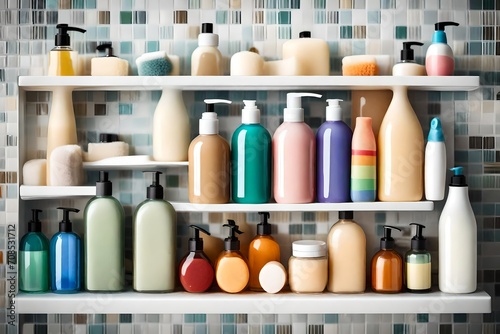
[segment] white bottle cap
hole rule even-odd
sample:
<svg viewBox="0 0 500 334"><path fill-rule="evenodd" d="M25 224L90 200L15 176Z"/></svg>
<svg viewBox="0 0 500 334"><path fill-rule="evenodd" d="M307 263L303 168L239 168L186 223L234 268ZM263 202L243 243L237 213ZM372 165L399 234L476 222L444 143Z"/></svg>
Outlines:
<svg viewBox="0 0 500 334"><path fill-rule="evenodd" d="M219 37L217 34L211 33L200 33L198 36L198 45L201 46L210 46L217 47L219 44Z"/></svg>
<svg viewBox="0 0 500 334"><path fill-rule="evenodd" d="M214 104L219 103L224 103L231 104L232 102L228 100L220 99L205 99L204 101L206 104L206 112L202 113L202 117L199 121L199 135L210 135L219 133L219 120L217 119L217 115L214 111Z"/></svg>
<svg viewBox="0 0 500 334"><path fill-rule="evenodd" d="M260 111L256 106L256 101L254 100L243 100L243 102L245 106L242 111L242 123L245 124L259 124L260 122Z"/></svg>
<svg viewBox="0 0 500 334"><path fill-rule="evenodd" d="M298 241L294 241L292 244L292 252L293 256L300 257L322 257L326 256L327 251L327 247L325 241L315 240L302 240Z"/></svg>
<svg viewBox="0 0 500 334"><path fill-rule="evenodd" d="M287 93L287 106L284 110L284 122L304 122L304 110L301 106L301 97L307 96L312 97L320 98L323 96L319 94L309 93Z"/></svg>
<svg viewBox="0 0 500 334"><path fill-rule="evenodd" d="M287 279L285 267L278 261L270 261L264 265L260 271L259 276L259 281L262 289L268 293L277 293L281 291L285 284Z"/></svg>
<svg viewBox="0 0 500 334"><path fill-rule="evenodd" d="M339 102L344 100L340 99L329 99L325 101L329 104L326 108L326 121L338 121L342 120L342 116L341 113L342 109L340 106Z"/></svg>

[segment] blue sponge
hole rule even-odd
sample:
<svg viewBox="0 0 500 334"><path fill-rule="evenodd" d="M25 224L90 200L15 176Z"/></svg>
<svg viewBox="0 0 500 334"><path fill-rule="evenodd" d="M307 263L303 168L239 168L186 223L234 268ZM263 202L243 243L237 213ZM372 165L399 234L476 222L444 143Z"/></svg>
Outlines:
<svg viewBox="0 0 500 334"><path fill-rule="evenodd" d="M138 68L138 74L141 76L163 76L168 75L172 72L173 68L173 64L168 57L166 51L159 51L155 52L145 53L136 59L136 64Z"/></svg>

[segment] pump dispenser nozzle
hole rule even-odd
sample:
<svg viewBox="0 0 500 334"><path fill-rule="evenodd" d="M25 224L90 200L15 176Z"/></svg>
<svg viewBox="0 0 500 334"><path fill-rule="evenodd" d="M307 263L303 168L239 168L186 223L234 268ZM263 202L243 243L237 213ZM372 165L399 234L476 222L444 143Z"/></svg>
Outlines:
<svg viewBox="0 0 500 334"><path fill-rule="evenodd" d="M436 117L431 120L429 133L428 136L428 141L431 142L444 142L444 135L443 133L440 118Z"/></svg>
<svg viewBox="0 0 500 334"><path fill-rule="evenodd" d="M238 234L242 234L243 232L239 230L239 226L237 225L236 224L234 220L230 219L228 219L228 223L223 225L225 227L229 227L230 229L229 235L228 237L224 239L224 246L225 250L239 251L240 249L240 242L238 238L236 237L236 233Z"/></svg>
<svg viewBox="0 0 500 334"><path fill-rule="evenodd" d="M416 231L414 236L412 237L411 242L411 248L414 250L425 250L425 246L426 238L423 237L422 231L425 227L424 225L416 223L410 223L410 225L412 225L416 226Z"/></svg>
<svg viewBox="0 0 500 334"><path fill-rule="evenodd" d="M287 93L287 106L284 110L284 122L304 122L304 111L302 107L301 100L302 97L310 97L321 98L323 95L312 93Z"/></svg>
<svg viewBox="0 0 500 334"><path fill-rule="evenodd" d="M108 172L104 171L100 171L99 174L99 181L96 182L96 195L99 196L111 196L112 194L112 183L109 181L108 176Z"/></svg>
<svg viewBox="0 0 500 334"><path fill-rule="evenodd" d="M160 183L159 180L160 174L162 174L162 172L158 171L153 171L152 179L152 183L151 184L147 189L147 198L150 199L163 199L163 188ZM148 173L148 171L143 171L143 173Z"/></svg>
<svg viewBox="0 0 500 334"><path fill-rule="evenodd" d="M59 224L59 231L62 232L72 232L72 223L69 218L69 213L72 212L77 213L81 210L75 208L57 207L58 210L63 210L63 219Z"/></svg>
<svg viewBox="0 0 500 334"><path fill-rule="evenodd" d="M258 212L258 213L261 217L261 221L257 226L257 234L260 235L270 235L272 232L272 228L271 224L268 223L268 219L270 218L270 213L268 212Z"/></svg>
<svg viewBox="0 0 500 334"><path fill-rule="evenodd" d="M466 179L464 175L463 174L463 167L459 166L454 167L449 169L455 174L451 177L451 181L450 186L456 186L463 187L467 186Z"/></svg>
<svg viewBox="0 0 500 334"><path fill-rule="evenodd" d="M32 209L32 218L28 223L28 232L41 232L41 222L38 217L38 214L44 211L40 210L41 209Z"/></svg>
<svg viewBox="0 0 500 334"><path fill-rule="evenodd" d="M299 38L311 38L311 32L309 31L303 31L299 33Z"/></svg>
<svg viewBox="0 0 500 334"><path fill-rule="evenodd" d="M98 51L104 51L105 53L105 57L115 57L117 56L113 55L113 48L111 43L105 43L97 46L96 49Z"/></svg>
<svg viewBox="0 0 500 334"><path fill-rule="evenodd" d="M432 43L447 43L447 38L444 30L446 26L459 26L459 23L454 22L450 21L442 21L444 22L439 22L435 23L435 31L432 38Z"/></svg>
<svg viewBox="0 0 500 334"><path fill-rule="evenodd" d="M57 24L55 28L59 30L55 37L55 46L70 46L70 37L68 33L66 32L71 31L75 31L80 32L85 34L86 30L81 28L68 26L68 24Z"/></svg>
<svg viewBox="0 0 500 334"><path fill-rule="evenodd" d="M380 241L380 248L382 249L389 250L394 248L395 242L393 238L391 236L391 231L392 229L400 231L402 230L398 228L393 226L385 225L383 226L384 230L384 236Z"/></svg>
<svg viewBox="0 0 500 334"><path fill-rule="evenodd" d="M196 225L189 225L189 227L193 229L194 233L193 237L189 239L189 250L190 252L197 251L202 251L203 249L203 240L200 236L200 231L205 234L207 235L211 235L209 232L202 228Z"/></svg>
<svg viewBox="0 0 500 334"><path fill-rule="evenodd" d="M221 103L231 104L232 101L221 99L205 99L204 101L206 104L206 112L202 113L202 117L199 121L199 135L206 134L219 134L219 122L217 118L217 114L214 111L214 104Z"/></svg>
<svg viewBox="0 0 500 334"><path fill-rule="evenodd" d="M326 108L326 121L340 121L342 118L341 113L342 109L339 102L344 100L340 99L328 99L325 101L329 104Z"/></svg>
<svg viewBox="0 0 500 334"><path fill-rule="evenodd" d="M243 100L244 106L244 107L242 111L242 123L245 124L256 124L260 123L260 110L257 108L255 100Z"/></svg>
<svg viewBox="0 0 500 334"><path fill-rule="evenodd" d="M414 50L410 47L415 46L423 46L424 44L420 42L414 41L411 41L407 42L403 42L403 48L400 54L402 63L403 62L414 62L415 58L414 57Z"/></svg>

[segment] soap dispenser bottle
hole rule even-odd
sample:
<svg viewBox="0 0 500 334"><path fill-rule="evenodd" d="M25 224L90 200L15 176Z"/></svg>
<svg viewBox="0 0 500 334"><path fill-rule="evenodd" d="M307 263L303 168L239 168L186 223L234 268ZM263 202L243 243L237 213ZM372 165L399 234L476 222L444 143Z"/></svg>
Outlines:
<svg viewBox="0 0 500 334"><path fill-rule="evenodd" d="M59 24L55 27L58 31L55 37L55 46L49 53L48 76L73 76L78 74L78 52L71 49L70 42L70 37L67 31L76 31L84 34L87 30L79 28L68 26L68 24Z"/></svg>
<svg viewBox="0 0 500 334"><path fill-rule="evenodd" d="M246 203L251 204L266 203L270 200L271 194L271 164L272 154L271 137L268 131L260 123L260 111L256 106L254 100L243 100L245 106L242 111L242 123L235 131L232 136L231 144L232 198L234 203Z"/></svg>
<svg viewBox="0 0 500 334"><path fill-rule="evenodd" d="M96 183L96 196L90 199L85 208L84 213L85 230L84 239L85 273L85 289L89 291L118 291L123 290L125 278L124 265L124 232L125 216L123 207L117 199L112 196L112 184L108 178L108 173L100 170L99 179Z"/></svg>
<svg viewBox="0 0 500 334"><path fill-rule="evenodd" d="M393 66L392 72L393 76L426 76L425 66L419 64L415 62L414 51L411 47L414 46L423 46L423 43L414 41L408 42L403 42L403 48L401 51L401 62L400 62Z"/></svg>
<svg viewBox="0 0 500 334"><path fill-rule="evenodd" d="M372 289L374 292L387 293L396 293L401 291L403 279L403 262L401 256L394 250L395 242L391 235L391 229L401 231L399 228L387 225L384 225L384 236L380 241L380 249L373 257L371 263L371 277Z"/></svg>
<svg viewBox="0 0 500 334"><path fill-rule="evenodd" d="M222 225L230 229L228 237L224 239L224 250L218 257L215 268L216 276L216 280L220 288L224 291L230 293L237 293L243 291L247 286L249 279L249 271L247 259L242 254L240 251L240 242L235 234L242 234L234 220L229 219L227 224Z"/></svg>
<svg viewBox="0 0 500 334"><path fill-rule="evenodd" d="M50 270L51 290L56 293L66 294L69 293L75 293L79 291L81 286L81 240L79 236L72 231L72 223L69 218L69 212L78 213L80 210L73 208L58 207L58 209L63 211L63 219L59 224L59 232L53 235L50 241Z"/></svg>
<svg viewBox="0 0 500 334"><path fill-rule="evenodd" d="M189 144L188 160L189 164L188 171L188 185L189 201L192 203L215 204L221 204L229 202L230 196L230 150L228 142L219 134L219 122L213 108L215 103L223 103L230 104L232 101L217 99L205 99L206 109L199 121L199 135Z"/></svg>
<svg viewBox="0 0 500 334"><path fill-rule="evenodd" d="M19 247L18 263L19 279L19 291L34 293L45 292L49 290L49 241L42 232L41 223L37 215L43 210L36 209L32 209L32 220L28 222L28 233L22 237Z"/></svg>
<svg viewBox="0 0 500 334"><path fill-rule="evenodd" d="M97 46L96 50L100 52L105 52L105 56L92 58L91 63L91 76L128 76L129 64L127 60L119 58L113 54L113 48L111 43L105 43Z"/></svg>
<svg viewBox="0 0 500 334"><path fill-rule="evenodd" d="M427 50L425 63L427 75L432 76L448 76L453 75L454 69L454 57L452 49L447 43L447 37L445 31L445 26L458 26L458 23L446 21L444 22L439 22L435 24L435 31L432 37L432 43Z"/></svg>
<svg viewBox="0 0 500 334"><path fill-rule="evenodd" d="M439 243L439 288L442 292L449 293L470 293L476 291L477 281L477 226L475 216L470 204L466 179L462 171L462 167L455 167L451 169L454 173L452 177L446 202L439 219L439 231L438 235Z"/></svg>
<svg viewBox="0 0 500 334"><path fill-rule="evenodd" d="M444 199L445 190L446 168L446 148L440 119L436 117L431 120L427 143L425 148L424 169L424 182L425 196L427 200L439 201Z"/></svg>
<svg viewBox="0 0 500 334"><path fill-rule="evenodd" d="M133 232L134 241L133 254L134 259L133 286L134 290L141 292L170 292L174 290L176 279L176 213L171 204L163 199L163 188L159 182L159 177L162 172L155 171L153 174L152 183L147 189L147 199L138 205L134 213Z"/></svg>
<svg viewBox="0 0 500 334"><path fill-rule="evenodd" d="M353 202L372 202L376 200L377 186L377 145L372 126L372 117L357 117L352 139L351 173L350 192L350 197Z"/></svg>
<svg viewBox="0 0 500 334"><path fill-rule="evenodd" d="M411 249L405 254L406 270L406 286L409 292L428 292L431 288L431 255L426 249L426 238L423 237L422 231L425 226L417 223L411 223L410 225L416 226L416 232L411 241Z"/></svg>
<svg viewBox="0 0 500 334"><path fill-rule="evenodd" d="M277 203L309 203L313 202L316 194L315 188L316 184L315 171L316 173L316 141L315 136L312 130L304 121L304 110L301 105L301 97L312 97L321 98L321 95L310 93L287 93L287 106L284 110L284 122L276 130L273 136L272 142L273 150L273 165L274 197Z"/></svg>
<svg viewBox="0 0 500 334"><path fill-rule="evenodd" d="M218 48L219 42L219 36L213 33L213 23L202 23L201 34L198 35L198 47L193 52L191 56L191 76L218 76L223 74L222 56Z"/></svg>
<svg viewBox="0 0 500 334"><path fill-rule="evenodd" d="M188 226L193 229L194 233L193 237L189 239L189 252L182 259L179 266L179 278L182 285L186 291L195 293L200 292L204 292L211 288L214 278L214 270L211 262L203 250L203 240L199 234L201 232L210 236L210 233L201 227L194 225Z"/></svg>
<svg viewBox="0 0 500 334"><path fill-rule="evenodd" d="M319 128L316 135L317 161L317 201L323 203L331 203L350 202L351 154L352 131L348 125L342 121L341 110L339 103L340 99L328 99L326 110L326 121Z"/></svg>
<svg viewBox="0 0 500 334"><path fill-rule="evenodd" d="M248 259L250 274L249 289L255 291L263 291L262 287L259 280L259 275L261 270L268 262L273 261L280 262L280 246L271 235L272 226L267 222L270 216L270 212L260 212L258 213L261 217L261 222L257 226L257 235L251 242L249 246Z"/></svg>

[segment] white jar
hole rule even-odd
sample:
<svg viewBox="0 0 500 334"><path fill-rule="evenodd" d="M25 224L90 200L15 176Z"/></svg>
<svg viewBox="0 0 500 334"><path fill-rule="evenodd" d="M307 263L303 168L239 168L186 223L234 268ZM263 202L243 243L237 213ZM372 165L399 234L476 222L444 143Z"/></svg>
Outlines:
<svg viewBox="0 0 500 334"><path fill-rule="evenodd" d="M327 247L326 242L317 240L301 240L292 243L292 255L289 260L288 266L289 274L289 283L291 291L299 293L318 293L323 292L327 284L328 276Z"/></svg>

